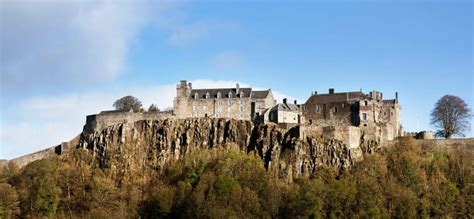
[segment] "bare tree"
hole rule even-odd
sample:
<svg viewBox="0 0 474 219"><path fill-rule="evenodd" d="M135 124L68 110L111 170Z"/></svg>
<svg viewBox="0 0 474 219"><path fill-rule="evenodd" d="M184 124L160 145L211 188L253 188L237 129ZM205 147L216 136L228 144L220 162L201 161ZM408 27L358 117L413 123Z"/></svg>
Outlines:
<svg viewBox="0 0 474 219"><path fill-rule="evenodd" d="M127 110L127 111L131 109L135 112L137 112L141 111L142 104L141 102L138 98L131 96L126 96L119 99L114 102L113 107L117 110Z"/></svg>
<svg viewBox="0 0 474 219"><path fill-rule="evenodd" d="M432 124L439 129L436 134L443 137L447 139L451 138L453 135L464 136L464 132L470 129L469 119L471 116L471 111L467 104L460 97L450 95L446 95L437 101L431 115L431 124Z"/></svg>

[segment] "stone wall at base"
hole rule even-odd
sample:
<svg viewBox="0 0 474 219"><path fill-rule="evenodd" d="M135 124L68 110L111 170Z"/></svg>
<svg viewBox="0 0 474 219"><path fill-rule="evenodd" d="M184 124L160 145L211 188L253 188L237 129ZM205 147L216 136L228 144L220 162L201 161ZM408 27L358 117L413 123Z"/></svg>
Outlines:
<svg viewBox="0 0 474 219"><path fill-rule="evenodd" d="M418 145L427 147L431 146L436 147L474 147L474 138L465 138L461 139L422 139L416 140L418 144Z"/></svg>

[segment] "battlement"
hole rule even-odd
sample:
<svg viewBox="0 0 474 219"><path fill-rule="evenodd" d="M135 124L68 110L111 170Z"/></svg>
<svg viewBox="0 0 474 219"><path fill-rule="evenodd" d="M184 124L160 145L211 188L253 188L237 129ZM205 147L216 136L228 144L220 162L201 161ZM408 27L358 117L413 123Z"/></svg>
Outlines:
<svg viewBox="0 0 474 219"><path fill-rule="evenodd" d="M131 123L142 120L158 120L162 119L173 118L174 116L172 112L143 112L121 111L102 111L101 113L87 116L86 119L86 123L84 126L84 133L90 133L103 128L117 124L122 123Z"/></svg>

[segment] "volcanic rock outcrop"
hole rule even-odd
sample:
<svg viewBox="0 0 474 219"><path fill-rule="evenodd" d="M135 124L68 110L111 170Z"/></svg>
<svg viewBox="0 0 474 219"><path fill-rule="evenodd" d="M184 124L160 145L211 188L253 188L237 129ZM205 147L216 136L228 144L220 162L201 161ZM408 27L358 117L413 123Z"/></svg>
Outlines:
<svg viewBox="0 0 474 219"><path fill-rule="evenodd" d="M250 121L227 119L205 118L196 119L179 119L143 120L130 123L120 123L97 130L84 131L81 136L79 147L93 151L99 162L101 167L109 168L116 174L127 174L127 172L146 168L161 170L168 163L181 157L190 152L200 150L238 150L258 155L264 162L265 167L270 171L275 171L281 178L285 178L290 181L297 176L314 174L319 166L329 166L341 171L348 169L360 157L362 152L372 152L378 145L373 142L368 142L359 148L351 149L345 144L335 139L325 139L320 136L314 136L306 134L302 137L298 126L288 129L283 129L274 124L254 124Z"/></svg>

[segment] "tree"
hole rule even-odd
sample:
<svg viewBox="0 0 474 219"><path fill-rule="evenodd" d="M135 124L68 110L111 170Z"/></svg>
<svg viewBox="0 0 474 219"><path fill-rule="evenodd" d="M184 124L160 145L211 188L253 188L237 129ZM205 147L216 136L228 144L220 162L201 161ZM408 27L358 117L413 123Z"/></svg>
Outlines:
<svg viewBox="0 0 474 219"><path fill-rule="evenodd" d="M7 183L0 183L0 218L10 218L18 213L19 213L19 206L18 195L14 187Z"/></svg>
<svg viewBox="0 0 474 219"><path fill-rule="evenodd" d="M141 110L142 105L141 101L137 98L132 96L126 96L119 99L114 102L113 107L117 110L124 110L128 111L131 109L135 112L137 112Z"/></svg>
<svg viewBox="0 0 474 219"><path fill-rule="evenodd" d="M34 217L39 216L51 217L55 215L60 201L61 190L57 183L58 173L58 168L60 164L59 160L51 159L42 159L30 163L24 167L21 178L22 178L21 187L21 203L22 213L25 216L30 216Z"/></svg>
<svg viewBox="0 0 474 219"><path fill-rule="evenodd" d="M456 96L446 95L437 101L431 115L431 124L438 128L437 135L445 137L447 139L451 138L454 135L464 136L464 132L468 130L470 126L469 121L470 116L471 118L471 111L467 104L460 98Z"/></svg>
<svg viewBox="0 0 474 219"><path fill-rule="evenodd" d="M155 104L151 104L148 110L150 112L158 112L159 110L159 109Z"/></svg>

